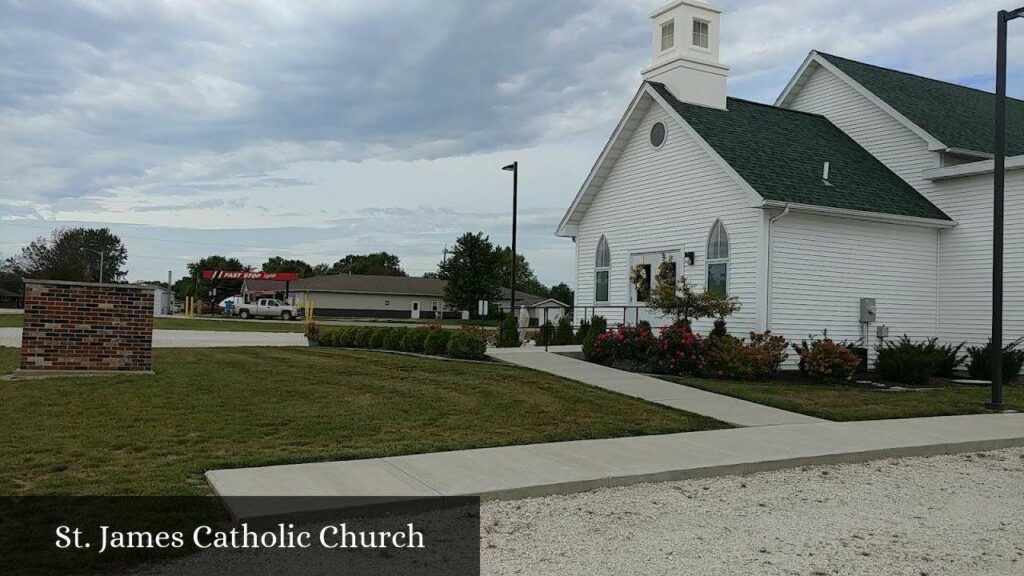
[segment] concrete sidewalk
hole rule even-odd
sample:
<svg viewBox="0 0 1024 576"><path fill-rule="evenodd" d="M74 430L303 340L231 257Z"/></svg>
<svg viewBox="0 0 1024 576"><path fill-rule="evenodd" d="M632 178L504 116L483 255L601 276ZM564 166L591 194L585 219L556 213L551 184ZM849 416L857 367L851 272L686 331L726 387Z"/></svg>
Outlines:
<svg viewBox="0 0 1024 576"><path fill-rule="evenodd" d="M623 438L502 447L351 461L208 471L205 477L219 496L373 496L385 501L391 497L424 497L478 495L484 499L509 499L578 492L603 487L766 471L796 466L861 462L877 458L937 455L1024 445L1024 414L995 414L843 423L827 422ZM275 501L262 507L240 507L232 512L242 519L287 514L287 501Z"/></svg>
<svg viewBox="0 0 1024 576"><path fill-rule="evenodd" d="M541 348L523 348L514 349L493 349L488 351L488 356L519 366L533 369L638 398L709 417L738 426L763 426L825 422L820 419L681 385L640 374L627 372L545 351Z"/></svg>

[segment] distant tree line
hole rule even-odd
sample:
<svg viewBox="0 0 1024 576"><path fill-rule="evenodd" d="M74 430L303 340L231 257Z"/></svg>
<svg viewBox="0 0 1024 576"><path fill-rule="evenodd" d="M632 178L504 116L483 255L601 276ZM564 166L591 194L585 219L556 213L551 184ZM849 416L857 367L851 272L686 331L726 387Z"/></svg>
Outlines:
<svg viewBox="0 0 1024 576"><path fill-rule="evenodd" d="M439 264L437 272L426 275L446 280L445 303L453 309L475 310L479 301L497 302L503 299L502 287L511 287L512 271L512 259L511 248L493 244L482 232L472 233L467 232L458 238L453 248ZM517 293L525 293L537 296L554 298L566 304L573 305L573 293L565 283L560 283L549 288L541 283L523 254L516 254L515 285Z"/></svg>
<svg viewBox="0 0 1024 576"><path fill-rule="evenodd" d="M128 252L121 239L107 228L60 228L33 241L14 256L0 260L0 288L23 294L23 278L32 278L86 281L124 282L128 272L126 267ZM447 280L446 302L451 308L475 310L478 300L498 301L502 297L501 288L511 286L511 248L493 244L482 232L466 233L457 239L453 248L439 264L436 271L424 275ZM310 264L302 260L274 256L267 259L259 269L264 272L295 272L302 278L340 274L407 276L398 256L383 251L369 254L349 254L333 263ZM255 271L254 267L242 263L238 258L211 254L188 264L188 276L178 279L171 288L179 299L196 294L205 300L216 287L218 299L236 294L241 290L241 281L208 280L201 277L204 270ZM574 294L564 282L548 287L541 283L524 255L516 254L516 292L554 298L571 305ZM166 282L157 280L149 283L166 286ZM103 253L102 274L99 253Z"/></svg>

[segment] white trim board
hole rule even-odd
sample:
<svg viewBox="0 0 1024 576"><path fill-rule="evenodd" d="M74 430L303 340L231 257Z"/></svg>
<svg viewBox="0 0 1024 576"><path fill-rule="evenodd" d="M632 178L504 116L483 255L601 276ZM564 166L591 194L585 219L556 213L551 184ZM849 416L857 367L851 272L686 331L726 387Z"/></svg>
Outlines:
<svg viewBox="0 0 1024 576"><path fill-rule="evenodd" d="M923 178L933 181L943 180L976 175L989 174L994 172L994 160L983 160L976 162L953 166L930 169L923 172ZM1024 154L1006 158L1006 170L1011 171L1024 169Z"/></svg>
<svg viewBox="0 0 1024 576"><path fill-rule="evenodd" d="M784 209L788 207L792 212L796 212L875 222L909 225L930 228L952 228L957 225L956 221L937 219L925 218L839 208L824 206L800 204L781 201L766 201L762 204L762 208L771 209Z"/></svg>

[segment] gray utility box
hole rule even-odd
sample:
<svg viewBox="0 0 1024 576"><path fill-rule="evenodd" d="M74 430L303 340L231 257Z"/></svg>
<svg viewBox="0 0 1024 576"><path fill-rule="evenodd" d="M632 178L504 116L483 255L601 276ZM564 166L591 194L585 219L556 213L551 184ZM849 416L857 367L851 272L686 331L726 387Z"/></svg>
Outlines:
<svg viewBox="0 0 1024 576"><path fill-rule="evenodd" d="M860 323L876 323L876 300L873 298L861 298L860 303Z"/></svg>

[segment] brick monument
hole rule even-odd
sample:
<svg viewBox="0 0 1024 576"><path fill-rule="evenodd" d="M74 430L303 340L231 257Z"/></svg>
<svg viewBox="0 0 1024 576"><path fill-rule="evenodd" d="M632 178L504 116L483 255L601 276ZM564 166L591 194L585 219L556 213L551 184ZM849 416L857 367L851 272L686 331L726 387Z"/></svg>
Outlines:
<svg viewBox="0 0 1024 576"><path fill-rule="evenodd" d="M123 284L104 284L47 280L25 279L24 311L20 373L106 371L145 373L151 371L154 291L151 287Z"/></svg>

